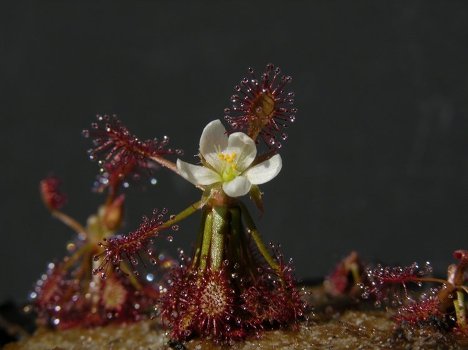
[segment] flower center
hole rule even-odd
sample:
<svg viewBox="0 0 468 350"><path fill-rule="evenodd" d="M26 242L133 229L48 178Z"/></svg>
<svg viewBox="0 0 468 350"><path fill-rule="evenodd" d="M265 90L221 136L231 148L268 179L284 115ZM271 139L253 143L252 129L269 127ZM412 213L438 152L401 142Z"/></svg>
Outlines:
<svg viewBox="0 0 468 350"><path fill-rule="evenodd" d="M223 181L226 182L233 180L234 178L240 174L240 173L237 169L237 156L236 152L227 153L223 152L219 152L218 155L218 159L220 159L223 163L221 174Z"/></svg>

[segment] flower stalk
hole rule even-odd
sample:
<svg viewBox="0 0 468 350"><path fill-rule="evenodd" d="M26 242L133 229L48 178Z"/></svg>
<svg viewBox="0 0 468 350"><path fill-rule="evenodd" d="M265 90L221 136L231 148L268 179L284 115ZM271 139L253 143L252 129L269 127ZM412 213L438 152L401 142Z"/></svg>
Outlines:
<svg viewBox="0 0 468 350"><path fill-rule="evenodd" d="M467 326L466 313L466 309L464 299L465 296L463 291L459 290L457 290L455 299L453 302L456 315L457 324L459 328L463 329Z"/></svg>
<svg viewBox="0 0 468 350"><path fill-rule="evenodd" d="M212 209L213 221L211 227L212 227L210 256L212 269L216 271L220 269L224 258L224 246L226 231L228 225L227 221L227 217L228 211L226 207L213 207Z"/></svg>

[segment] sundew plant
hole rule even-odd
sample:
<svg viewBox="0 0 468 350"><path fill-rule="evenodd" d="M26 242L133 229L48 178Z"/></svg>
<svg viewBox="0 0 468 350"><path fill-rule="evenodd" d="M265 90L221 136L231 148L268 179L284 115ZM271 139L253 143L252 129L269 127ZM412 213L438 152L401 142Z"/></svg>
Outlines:
<svg viewBox="0 0 468 350"><path fill-rule="evenodd" d="M105 202L83 227L61 210L67 198L60 191L58 178L50 177L41 182L41 191L45 204L54 216L76 231L77 239L68 245L69 254L62 261L52 264L37 284L32 296L41 322L59 328L105 325L109 323L135 321L158 314L170 331L171 338L180 341L197 336L223 342L239 340L267 329L282 327L295 327L304 316L306 308L294 278L291 261L286 262L278 248L265 243L245 202L249 197L261 213L264 209L260 185L275 180L284 163L279 151L287 137L285 130L295 119L294 93L287 90L291 79L270 63L259 77L251 68L235 89L235 93L230 99L233 105L225 110L224 121L217 119L200 128L200 135L197 159L187 159L179 149L168 148L168 137L143 141L136 137L114 116L101 116L82 134L92 142L89 157L99 163L100 171L93 189L106 194ZM200 197L182 205L183 211L170 216L167 209L153 210L134 231L124 232L121 226L125 200L123 192L129 182L152 176L160 168L167 169L200 189ZM185 218L194 214L200 216L200 225L196 227L181 226L180 230L192 233L195 243L193 251L189 256L181 254L177 263L164 257L158 249L158 237L174 235ZM156 283L150 283L139 277L138 266L143 265L159 276Z"/></svg>
<svg viewBox="0 0 468 350"><path fill-rule="evenodd" d="M428 262L421 266L416 262L406 266L394 266L372 265L363 263L355 250L337 264L333 272L324 279L324 289L326 293L334 298L350 298L359 302L372 301L375 307L380 308L384 307L389 309L396 326L396 331L422 329L434 329L446 334L453 334L465 345L468 332L466 295L468 291L467 281L468 250L455 250L452 254L458 263L448 265L446 278L432 277L432 265ZM431 286L421 290L424 284Z"/></svg>

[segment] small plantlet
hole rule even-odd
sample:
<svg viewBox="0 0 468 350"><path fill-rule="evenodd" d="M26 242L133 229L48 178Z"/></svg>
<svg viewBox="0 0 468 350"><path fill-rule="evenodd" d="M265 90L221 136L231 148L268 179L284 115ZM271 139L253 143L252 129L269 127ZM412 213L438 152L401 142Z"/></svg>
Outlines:
<svg viewBox="0 0 468 350"><path fill-rule="evenodd" d="M406 267L386 267L378 266L367 270L368 281L363 286L365 299L372 296L376 299L378 304L390 301L392 305L398 306L395 319L399 325L434 325L460 333L467 334L468 330L466 315L468 305L465 302L465 296L468 292L468 288L465 284L467 279L468 251L462 250L456 250L453 255L459 262L449 266L446 280L429 276L432 270L428 264L422 269L415 263ZM425 293L419 293L415 299L407 287L408 283L420 286L424 283L438 284ZM395 286L401 286L403 294L396 293Z"/></svg>
<svg viewBox="0 0 468 350"><path fill-rule="evenodd" d="M304 317L306 305L294 279L292 262L285 263L278 247L266 246L249 211L241 198L249 194L259 209L263 211L262 195L259 186L275 178L282 168L282 158L278 152L286 135L283 130L295 119L294 94L284 90L292 78L280 75L280 69L269 64L258 81L251 68L236 90L239 94L232 97L233 109L226 110L229 129L219 120L212 121L203 129L199 143L199 164L191 164L180 159L174 162L165 157L174 155L181 156L183 151L167 148L168 138L140 141L114 116L100 116L82 135L92 140L93 148L88 152L91 159L99 161L100 171L94 189L99 192L108 192L105 204L82 226L60 210L66 198L59 190L59 181L52 177L41 182L42 198L52 214L77 232L80 238L70 245L70 256L55 264L51 264L49 270L37 284L34 301L41 321L61 328L102 325L114 321L136 321L147 315L153 307L157 307L175 343L195 336L227 343L270 328L295 327ZM167 209L155 210L152 216L145 217L137 229L125 235L120 234L125 199L122 189L145 176L151 178L158 167L167 168L202 190L201 198L176 215L169 215ZM179 264L166 263L154 246L156 238L179 230L179 222L198 211L202 212L195 249L189 258L182 254ZM157 288L139 278L137 265L147 263L171 269L168 274L159 278ZM261 154L256 148L259 138L268 145L267 151Z"/></svg>
<svg viewBox="0 0 468 350"><path fill-rule="evenodd" d="M364 270L365 266L362 262L357 252L353 251L338 263L330 274L324 279L324 288L327 293L333 296L357 296L360 292L360 286L365 280Z"/></svg>
<svg viewBox="0 0 468 350"><path fill-rule="evenodd" d="M89 152L91 158L96 159L100 153L104 157L99 162L101 169L96 188L100 192L107 190L107 198L96 214L90 216L85 227L61 210L66 202L66 195L60 191L60 180L56 177L49 177L41 181L40 190L44 203L54 217L60 220L77 234L77 238L67 245L69 256L56 263L50 263L47 271L37 283L31 297L37 312L39 323L63 329L74 327L84 327L104 325L110 322L126 322L137 321L151 314L160 292L152 285L136 278L137 270L132 259L123 263L123 257L130 256L142 247L132 246L132 240L141 241L141 232L158 225L152 219L147 221L133 235L125 238L125 243L112 258L112 263L117 264L124 273L115 273L105 265L112 257L106 256L103 263L100 258L94 257L100 252L98 244L102 241L108 242L107 246L112 246L116 234L121 228L125 199L122 189L129 178L135 178L136 174L150 174L159 164L164 166L166 161L162 156L180 152L165 148L167 144L167 138L161 143L153 140L141 142L125 128L115 116L97 116L97 122L93 123L91 129L83 132L85 137L93 139L94 149ZM152 257L156 262L159 257Z"/></svg>

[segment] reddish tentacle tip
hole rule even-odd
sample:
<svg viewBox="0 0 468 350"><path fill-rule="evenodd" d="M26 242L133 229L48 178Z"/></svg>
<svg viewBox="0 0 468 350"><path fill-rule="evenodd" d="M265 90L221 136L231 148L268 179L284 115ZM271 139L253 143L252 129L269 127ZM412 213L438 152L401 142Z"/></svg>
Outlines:
<svg viewBox="0 0 468 350"><path fill-rule="evenodd" d="M438 318L442 318L443 314L440 312L439 307L440 303L437 297L430 297L429 298L400 307L397 311L397 313L394 318L396 322L400 324L405 323L413 325L430 322L432 320Z"/></svg>

